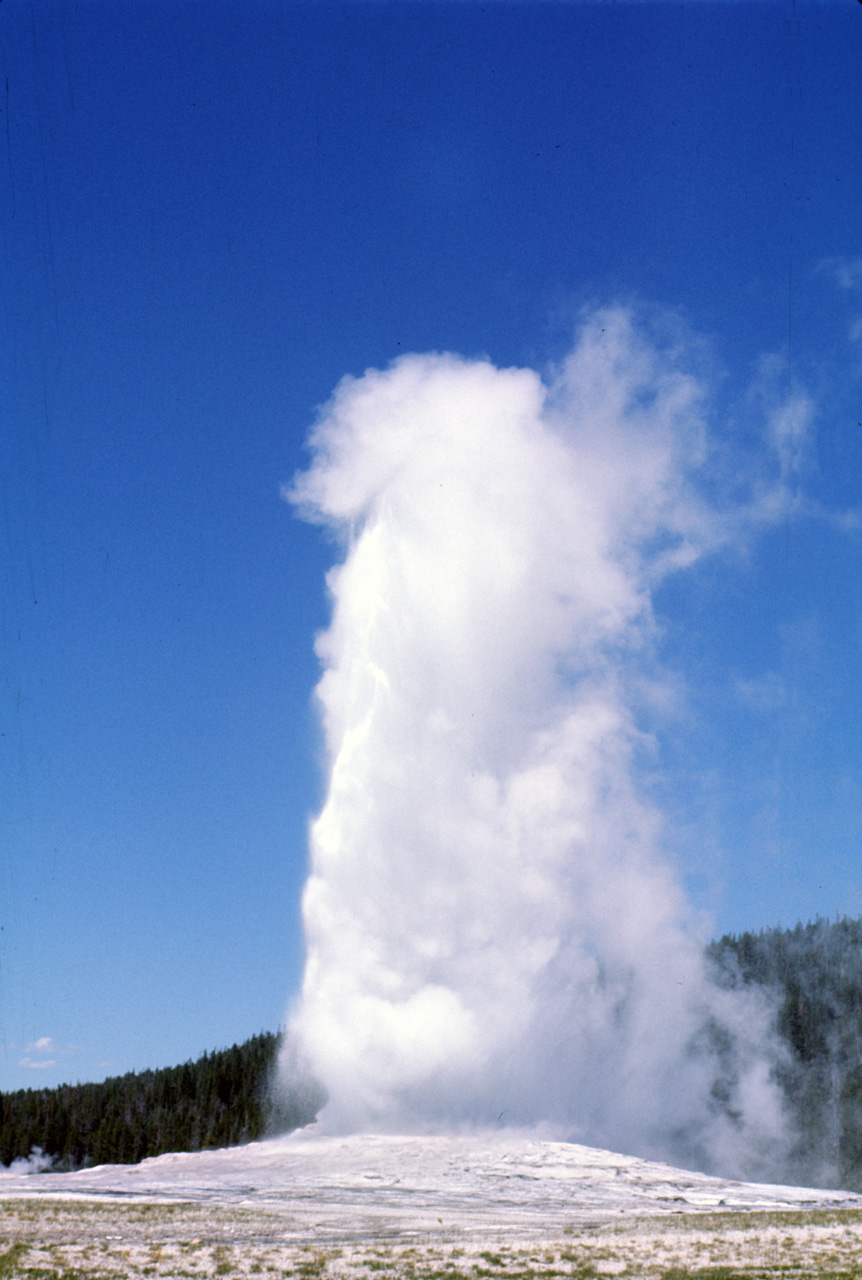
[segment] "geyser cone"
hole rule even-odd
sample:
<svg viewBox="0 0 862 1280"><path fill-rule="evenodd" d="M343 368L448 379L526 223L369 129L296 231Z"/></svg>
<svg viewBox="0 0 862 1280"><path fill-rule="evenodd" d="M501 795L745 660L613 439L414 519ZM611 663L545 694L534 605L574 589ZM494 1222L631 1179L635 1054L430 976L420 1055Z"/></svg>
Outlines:
<svg viewBox="0 0 862 1280"><path fill-rule="evenodd" d="M650 743L637 724L638 698L655 675L651 594L656 582L726 539L734 522L701 499L695 478L706 456L699 381L640 336L627 313L607 310L584 325L576 348L548 388L536 373L443 355L403 357L388 370L343 381L312 433L313 461L288 494L304 515L338 532L346 557L329 575L333 621L316 645L324 670L318 689L330 764L327 802L311 830L311 868L303 903L308 952L302 995L291 1021L305 1058L330 1091L325 1123L345 1128L548 1122L600 1145L735 1167L768 1149L781 1128L766 1059L755 1044L766 1024L760 1009L741 1009L705 981L699 945L686 933L686 902L659 845L660 819L637 785L639 759Z"/></svg>

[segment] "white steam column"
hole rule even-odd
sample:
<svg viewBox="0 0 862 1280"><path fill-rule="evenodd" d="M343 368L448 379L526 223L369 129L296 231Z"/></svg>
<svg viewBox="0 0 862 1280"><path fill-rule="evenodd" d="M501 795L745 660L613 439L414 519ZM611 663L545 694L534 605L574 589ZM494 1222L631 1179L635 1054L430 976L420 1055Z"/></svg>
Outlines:
<svg viewBox="0 0 862 1280"><path fill-rule="evenodd" d="M313 461L287 494L303 516L330 527L344 543L344 560L328 574L333 620L316 645L324 672L318 688L330 768L327 800L311 831L311 868L303 900L308 958L301 997L290 1019L291 1034L331 1097L322 1122L332 1130L431 1130L463 1125L552 1125L557 1132L605 1146L756 1173L781 1133L777 1099L769 1078L762 1012L712 988L703 975L700 944L686 932L687 903L661 846L661 817L637 784L639 761L651 742L638 728L639 706L661 694L651 599L656 582L727 540L739 523L701 498L696 477L707 456L700 381L639 332L628 312L608 309L585 323L572 354L547 386L535 372L443 355L403 357L387 370L343 381L312 432Z"/></svg>

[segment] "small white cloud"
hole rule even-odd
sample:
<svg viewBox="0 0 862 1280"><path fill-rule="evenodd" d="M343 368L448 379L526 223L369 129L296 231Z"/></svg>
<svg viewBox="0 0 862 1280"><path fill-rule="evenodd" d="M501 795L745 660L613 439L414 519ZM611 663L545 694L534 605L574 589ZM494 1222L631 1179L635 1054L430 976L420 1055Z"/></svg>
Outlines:
<svg viewBox="0 0 862 1280"><path fill-rule="evenodd" d="M758 679L746 680L738 679L734 685L737 699L746 706L756 711L767 712L779 709L787 703L787 691L785 683L777 673L771 672Z"/></svg>
<svg viewBox="0 0 862 1280"><path fill-rule="evenodd" d="M862 292L862 257L849 258L841 256L832 256L819 261L817 269L828 274L843 291L859 296ZM858 315L851 320L848 333L849 340L854 343L862 343L862 319Z"/></svg>
<svg viewBox="0 0 862 1280"><path fill-rule="evenodd" d="M831 518L832 522L836 528L845 532L854 532L862 528L862 510L856 509L851 509L836 513Z"/></svg>
<svg viewBox="0 0 862 1280"><path fill-rule="evenodd" d="M52 1036L43 1036L25 1046L24 1053L50 1053L55 1051L55 1047Z"/></svg>
<svg viewBox="0 0 862 1280"><path fill-rule="evenodd" d="M770 418L770 430L774 447L780 463L782 479L798 474L802 468L808 450L813 416L813 405L806 395L797 393L789 397L774 410Z"/></svg>
<svg viewBox="0 0 862 1280"><path fill-rule="evenodd" d="M862 257L848 258L841 256L830 256L818 262L818 269L830 275L842 289L853 291L862 289Z"/></svg>
<svg viewBox="0 0 862 1280"><path fill-rule="evenodd" d="M80 1052L80 1046L71 1043L63 1044L57 1044L51 1036L41 1036L28 1044L24 1045L22 1051L25 1056L18 1062L20 1066L35 1069L56 1065L57 1057L68 1057Z"/></svg>

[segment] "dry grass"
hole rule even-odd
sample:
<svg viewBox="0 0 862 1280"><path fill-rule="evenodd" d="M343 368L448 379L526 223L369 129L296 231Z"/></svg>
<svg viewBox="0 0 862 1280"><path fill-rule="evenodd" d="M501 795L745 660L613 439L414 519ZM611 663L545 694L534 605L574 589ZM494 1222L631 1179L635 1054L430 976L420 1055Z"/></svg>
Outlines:
<svg viewBox="0 0 862 1280"><path fill-rule="evenodd" d="M0 1201L0 1280L113 1280L117 1277L186 1277L190 1280L218 1277L296 1278L343 1280L540 1280L545 1277L597 1280L606 1275L661 1280L789 1280L814 1276L830 1280L862 1280L862 1210L826 1210L652 1215L572 1225L561 1238L526 1239L504 1232L474 1234L440 1229L438 1234L317 1240L286 1211L175 1203L129 1203L14 1198Z"/></svg>

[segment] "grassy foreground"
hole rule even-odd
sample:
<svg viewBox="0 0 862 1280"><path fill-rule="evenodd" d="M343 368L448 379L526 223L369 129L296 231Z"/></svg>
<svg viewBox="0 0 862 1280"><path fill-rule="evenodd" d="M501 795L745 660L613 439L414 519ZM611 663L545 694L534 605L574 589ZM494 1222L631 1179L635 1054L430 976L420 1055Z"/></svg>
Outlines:
<svg viewBox="0 0 862 1280"><path fill-rule="evenodd" d="M659 1280L742 1280L811 1277L862 1280L862 1210L830 1210L662 1215L571 1225L560 1238L519 1239L502 1231L478 1237L444 1230L410 1238L355 1237L335 1242L309 1239L307 1230L298 1232L287 1212L194 1204L126 1203L14 1198L0 1201L0 1280L107 1280L120 1277L236 1277L325 1277L368 1280L402 1277L411 1280L526 1280L560 1276L588 1280L603 1276L642 1277Z"/></svg>

